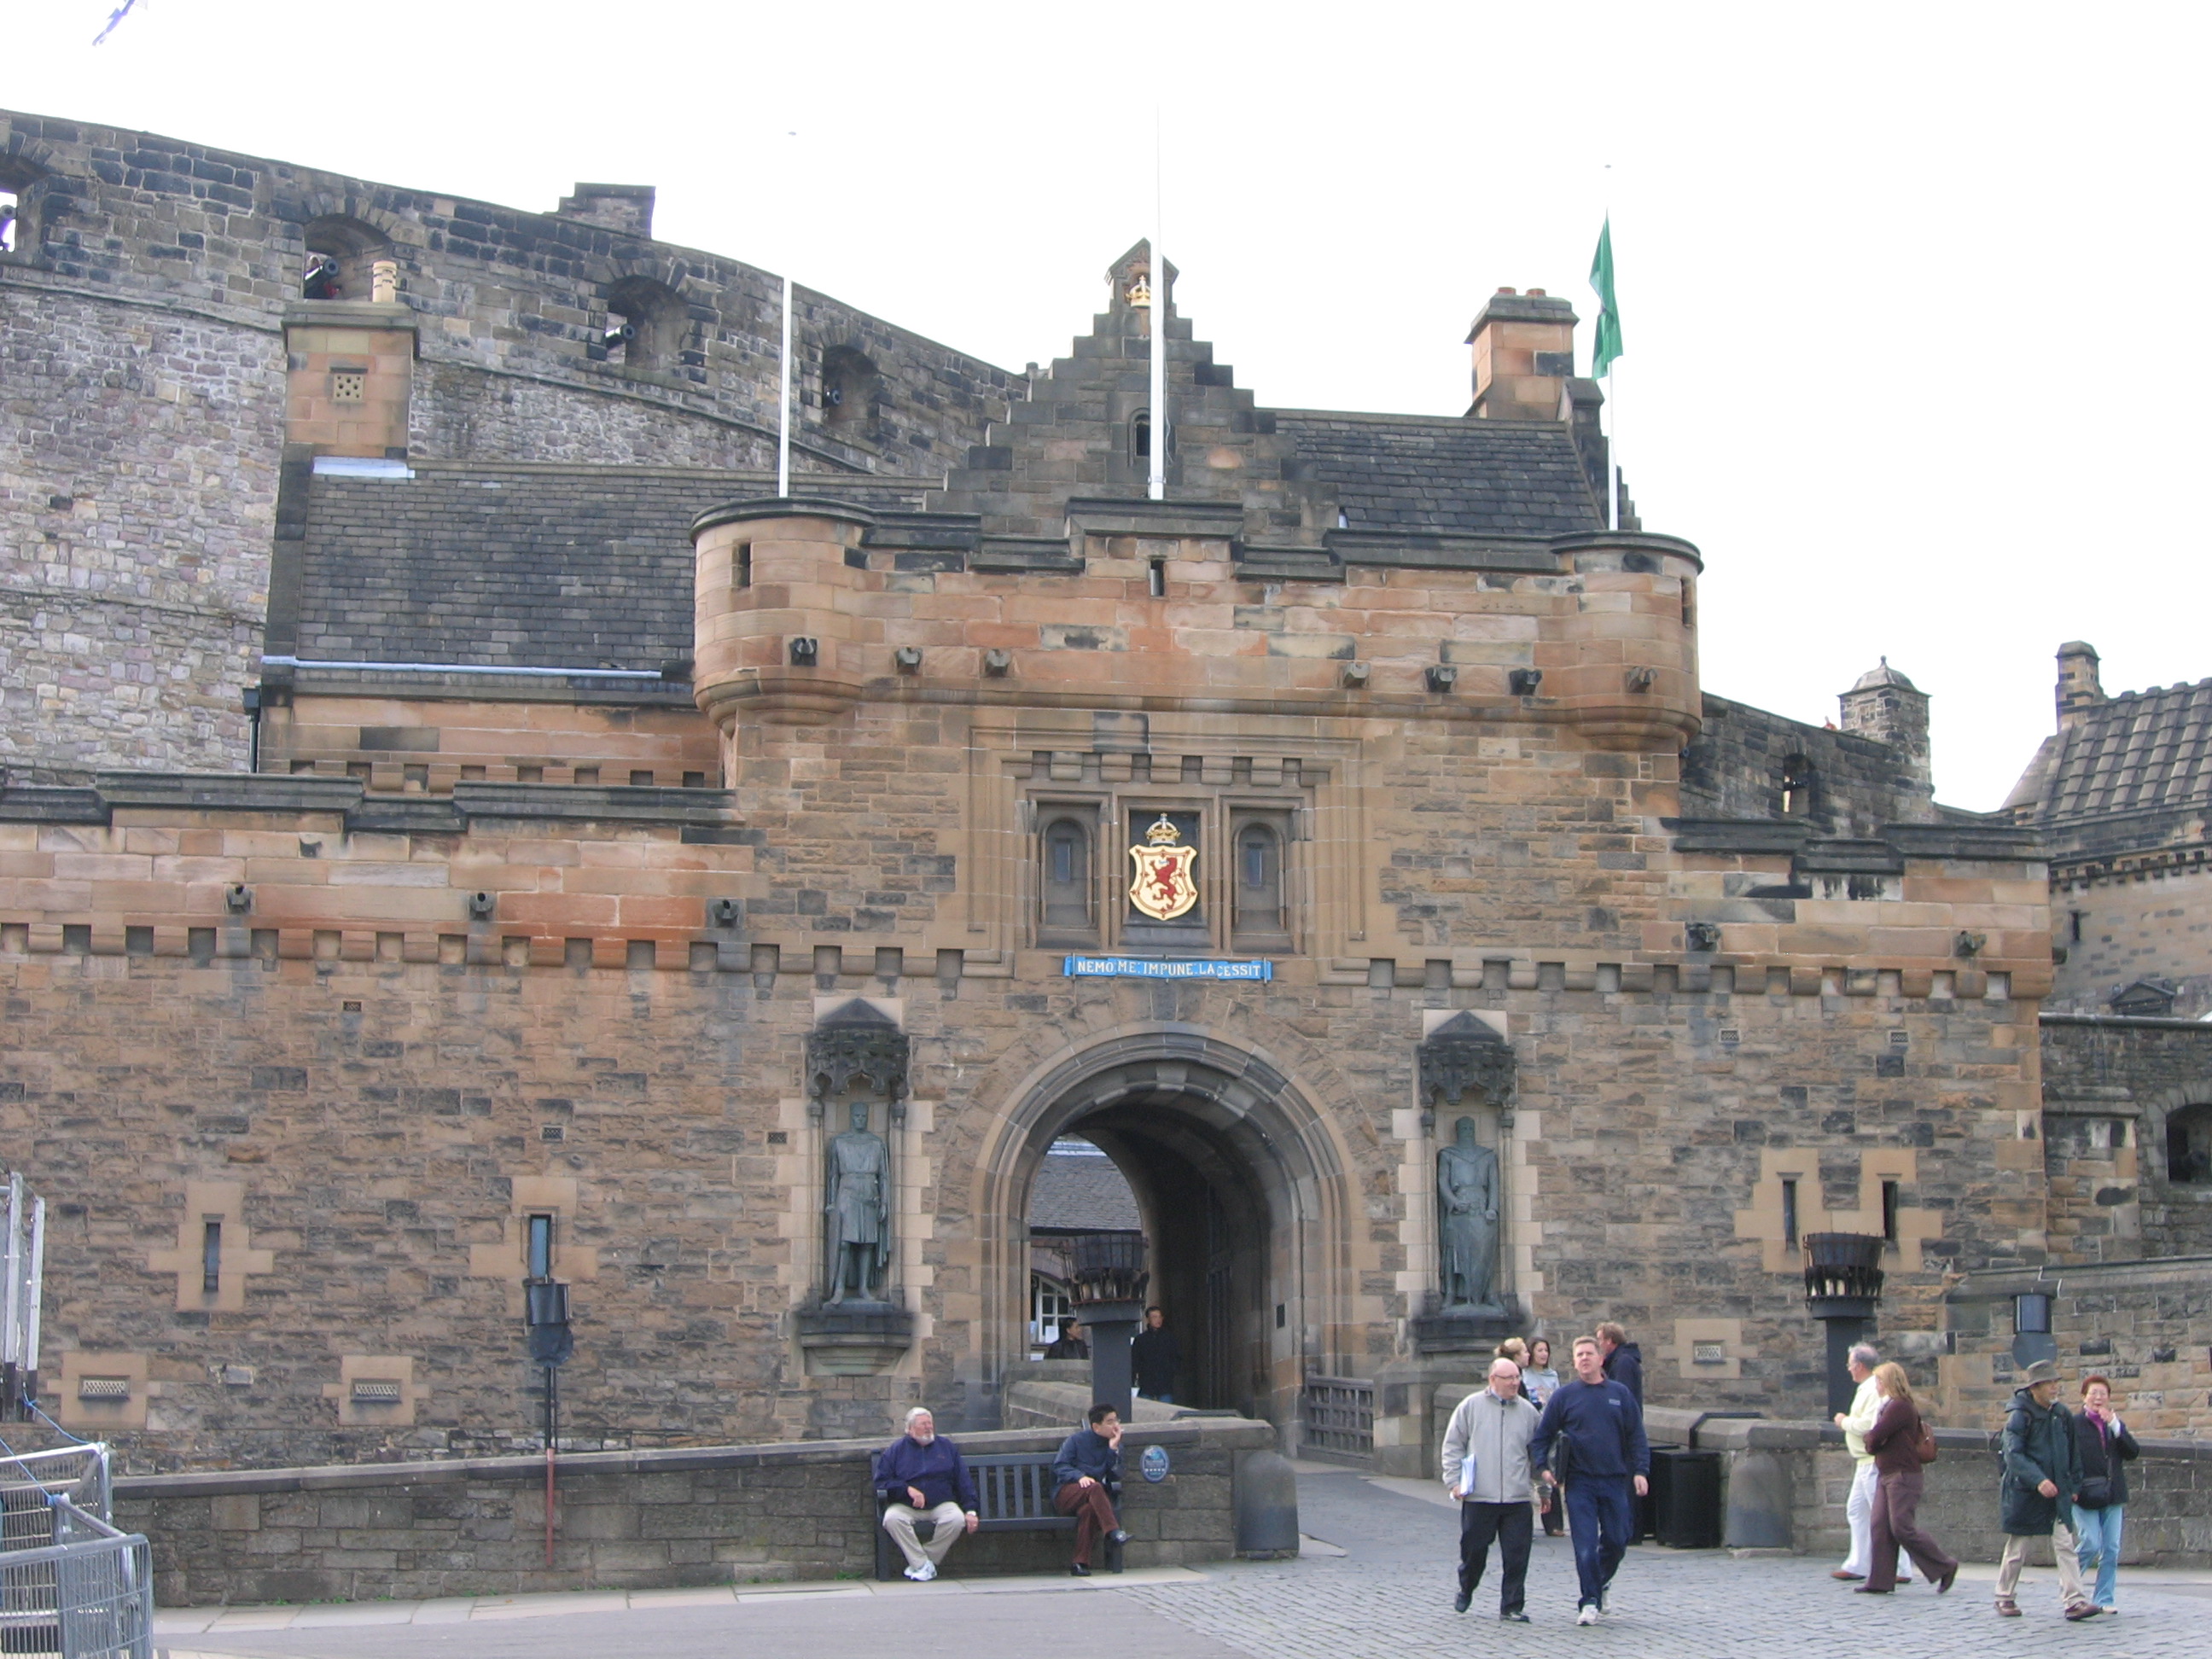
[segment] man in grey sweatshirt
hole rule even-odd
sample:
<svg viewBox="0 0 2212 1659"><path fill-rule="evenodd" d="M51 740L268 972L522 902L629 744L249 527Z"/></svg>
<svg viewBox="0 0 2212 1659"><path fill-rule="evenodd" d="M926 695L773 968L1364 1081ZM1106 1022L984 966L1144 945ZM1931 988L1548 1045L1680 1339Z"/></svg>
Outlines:
<svg viewBox="0 0 2212 1659"><path fill-rule="evenodd" d="M1521 1393L1520 1369L1512 1360L1500 1356L1491 1367L1486 1388L1463 1399L1449 1421L1442 1451L1442 1478L1462 1505L1461 1557L1455 1609L1464 1613L1483 1575L1492 1540L1499 1543L1503 1565L1499 1618L1510 1622L1529 1622L1523 1610L1525 1577L1532 1543L1534 1472L1528 1450L1540 1413ZM1466 1459L1474 1458L1472 1486L1467 1483Z"/></svg>

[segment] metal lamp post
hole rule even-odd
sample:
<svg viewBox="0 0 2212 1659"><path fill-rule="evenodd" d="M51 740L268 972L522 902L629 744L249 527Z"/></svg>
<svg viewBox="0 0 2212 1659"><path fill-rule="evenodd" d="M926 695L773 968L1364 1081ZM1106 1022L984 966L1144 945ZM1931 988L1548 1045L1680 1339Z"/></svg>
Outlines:
<svg viewBox="0 0 2212 1659"><path fill-rule="evenodd" d="M1139 1233L1093 1233L1076 1236L1073 1240L1073 1268L1071 1275L1072 1304L1090 1335L1093 1403L1111 1405L1124 1419L1129 1415L1132 1394L1132 1340L1143 1317L1149 1274L1145 1267L1145 1240Z"/></svg>
<svg viewBox="0 0 2212 1659"><path fill-rule="evenodd" d="M1826 1374L1829 1414L1849 1411L1856 1389L1848 1370L1850 1349L1872 1334L1885 1276L1880 1262L1887 1240L1878 1235L1836 1232L1807 1233L1802 1241L1806 1259L1804 1279L1808 1311L1826 1326Z"/></svg>

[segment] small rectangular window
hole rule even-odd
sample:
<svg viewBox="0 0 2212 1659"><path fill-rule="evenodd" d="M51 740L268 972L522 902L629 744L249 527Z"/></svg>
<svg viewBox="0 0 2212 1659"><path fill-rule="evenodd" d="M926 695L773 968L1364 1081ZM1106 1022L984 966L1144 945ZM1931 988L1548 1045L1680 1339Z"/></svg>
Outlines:
<svg viewBox="0 0 2212 1659"><path fill-rule="evenodd" d="M1158 559L1149 561L1148 572L1148 590L1151 597L1165 597L1165 561Z"/></svg>
<svg viewBox="0 0 2212 1659"><path fill-rule="evenodd" d="M1885 1180L1881 1184L1882 1236L1887 1243L1894 1244L1899 1242L1898 1218L1899 1199L1899 1183L1893 1180Z"/></svg>
<svg viewBox="0 0 2212 1659"><path fill-rule="evenodd" d="M2015 1334L2049 1334L2051 1330L2051 1297L2047 1294L2030 1293L2015 1296Z"/></svg>
<svg viewBox="0 0 2212 1659"><path fill-rule="evenodd" d="M750 543L739 543L735 549L732 567L732 581L735 587L740 589L750 588L752 582L752 550Z"/></svg>
<svg viewBox="0 0 2212 1659"><path fill-rule="evenodd" d="M204 1224L202 1254L203 1293L211 1298L220 1294L221 1287L222 1224L218 1219L207 1219Z"/></svg>
<svg viewBox="0 0 2212 1659"><path fill-rule="evenodd" d="M552 1277L555 1216L550 1213L534 1213L528 1216L526 1223L526 1277L542 1280Z"/></svg>
<svg viewBox="0 0 2212 1659"><path fill-rule="evenodd" d="M1796 1246L1799 1242L1798 1181L1785 1177L1782 1182L1782 1222L1785 1245Z"/></svg>
<svg viewBox="0 0 2212 1659"><path fill-rule="evenodd" d="M12 191L0 191L0 253L17 252L20 244L19 198Z"/></svg>

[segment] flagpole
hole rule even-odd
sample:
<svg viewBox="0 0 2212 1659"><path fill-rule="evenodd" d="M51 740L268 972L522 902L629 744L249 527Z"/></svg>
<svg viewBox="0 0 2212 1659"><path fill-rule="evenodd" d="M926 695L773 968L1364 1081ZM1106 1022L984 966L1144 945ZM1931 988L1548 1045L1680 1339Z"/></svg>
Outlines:
<svg viewBox="0 0 2212 1659"><path fill-rule="evenodd" d="M1155 107L1155 207L1150 262L1151 293L1150 416L1148 498L1164 501L1165 489L1165 459L1169 439L1166 379L1168 288L1167 268L1164 253L1163 160L1162 117L1158 105Z"/></svg>
<svg viewBox="0 0 2212 1659"><path fill-rule="evenodd" d="M1611 528L1617 532L1621 528L1620 492L1621 473L1618 435L1620 422L1620 399L1617 361L1608 365L1607 386L1610 416L1607 453L1608 466L1608 507Z"/></svg>

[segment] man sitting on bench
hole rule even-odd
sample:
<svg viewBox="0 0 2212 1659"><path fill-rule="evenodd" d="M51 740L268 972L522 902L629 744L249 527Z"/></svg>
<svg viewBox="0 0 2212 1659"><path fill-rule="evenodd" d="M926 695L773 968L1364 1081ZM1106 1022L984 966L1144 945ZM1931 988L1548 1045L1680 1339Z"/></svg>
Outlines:
<svg viewBox="0 0 2212 1659"><path fill-rule="evenodd" d="M932 1412L918 1406L906 1415L906 1433L879 1455L877 1464L878 1497L888 1504L880 1521L908 1560L903 1577L919 1583L933 1579L958 1537L979 1528L979 1499L975 1484L955 1443L936 1437ZM924 1516L933 1522L933 1533L926 1547L917 1541L915 1521Z"/></svg>
<svg viewBox="0 0 2212 1659"><path fill-rule="evenodd" d="M1090 1557L1096 1541L1102 1534L1118 1546L1128 1536L1120 1527L1112 1501L1119 1496L1122 1468L1120 1448L1123 1430L1114 1406L1099 1402L1088 1410L1088 1426L1066 1438L1055 1456L1053 1473L1057 1486L1054 1504L1059 1513L1077 1518L1077 1541L1070 1571L1075 1576L1090 1576Z"/></svg>

